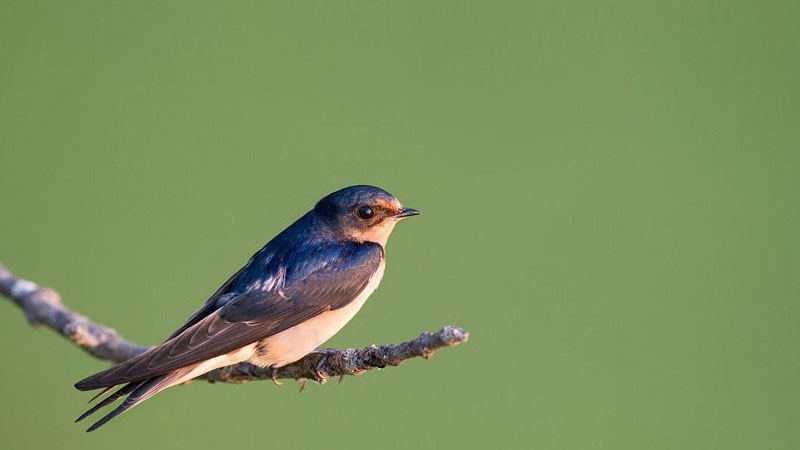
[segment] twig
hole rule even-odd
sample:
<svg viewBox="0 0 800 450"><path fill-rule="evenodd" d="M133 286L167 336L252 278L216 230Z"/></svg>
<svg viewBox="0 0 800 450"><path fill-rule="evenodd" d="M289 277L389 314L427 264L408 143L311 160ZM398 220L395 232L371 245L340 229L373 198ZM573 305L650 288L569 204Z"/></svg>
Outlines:
<svg viewBox="0 0 800 450"><path fill-rule="evenodd" d="M18 278L0 263L0 294L10 299L23 310L28 321L33 325L44 325L56 331L93 356L115 362L121 362L146 351L149 347L135 344L126 340L114 330L93 322L88 318L63 306L60 295L52 289L40 286L34 282ZM360 349L320 349L294 363L280 369L276 378L305 380L309 378L324 384L331 376L359 375L371 369L398 365L409 358L420 357L428 359L439 349L464 343L469 339L469 333L458 327L447 326L434 333L426 332L412 340L398 344L374 345ZM262 368L246 363L240 363L212 371L199 378L214 382L242 383L248 381L273 379L273 369Z"/></svg>

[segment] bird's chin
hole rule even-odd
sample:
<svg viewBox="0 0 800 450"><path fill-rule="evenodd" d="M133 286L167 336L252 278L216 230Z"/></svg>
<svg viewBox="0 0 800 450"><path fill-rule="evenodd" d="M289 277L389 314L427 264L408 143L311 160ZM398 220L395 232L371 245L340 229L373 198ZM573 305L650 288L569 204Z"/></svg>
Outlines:
<svg viewBox="0 0 800 450"><path fill-rule="evenodd" d="M385 247L388 239L399 219L394 218L390 218L374 225L368 230L362 233L360 237L362 241L375 242Z"/></svg>

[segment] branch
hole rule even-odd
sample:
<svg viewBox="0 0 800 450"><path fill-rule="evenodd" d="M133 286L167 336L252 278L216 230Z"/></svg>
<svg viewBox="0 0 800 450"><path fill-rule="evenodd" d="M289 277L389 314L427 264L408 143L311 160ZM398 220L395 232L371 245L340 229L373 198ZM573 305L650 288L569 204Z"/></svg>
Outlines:
<svg viewBox="0 0 800 450"><path fill-rule="evenodd" d="M23 310L29 323L34 326L43 325L56 331L93 356L117 363L131 358L151 348L127 341L114 330L93 322L88 318L63 306L60 296L55 290L40 286L33 282L18 278L0 263L0 294L10 299ZM323 383L331 376L360 375L371 369L399 365L409 358L420 357L428 359L439 349L464 343L469 339L469 333L458 327L447 326L434 333L426 332L412 340L398 344L390 344L377 347L373 345L360 349L320 349L291 364L281 368L275 378L303 380L310 379ZM254 380L273 379L273 369L257 367L248 363L240 363L215 370L197 378L215 382L241 383Z"/></svg>

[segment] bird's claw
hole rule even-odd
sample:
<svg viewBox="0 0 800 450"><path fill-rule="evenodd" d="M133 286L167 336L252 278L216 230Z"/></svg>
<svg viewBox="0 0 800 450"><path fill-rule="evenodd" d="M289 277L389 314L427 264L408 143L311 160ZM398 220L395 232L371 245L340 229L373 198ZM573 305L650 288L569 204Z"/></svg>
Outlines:
<svg viewBox="0 0 800 450"><path fill-rule="evenodd" d="M325 384L330 377L327 373L323 368L327 362L329 356L339 353L339 350L335 349L325 348L317 348L312 353L322 354L323 355L320 359L314 366L311 371L314 373L314 380L321 384Z"/></svg>
<svg viewBox="0 0 800 450"><path fill-rule="evenodd" d="M323 355L323 356L314 367L314 372L316 380L321 384L325 384L330 376L326 373L323 369L328 357L327 353Z"/></svg>
<svg viewBox="0 0 800 450"><path fill-rule="evenodd" d="M274 367L273 366L272 371L271 379L274 384L278 386L282 386L284 384L278 380L278 378L279 368Z"/></svg>

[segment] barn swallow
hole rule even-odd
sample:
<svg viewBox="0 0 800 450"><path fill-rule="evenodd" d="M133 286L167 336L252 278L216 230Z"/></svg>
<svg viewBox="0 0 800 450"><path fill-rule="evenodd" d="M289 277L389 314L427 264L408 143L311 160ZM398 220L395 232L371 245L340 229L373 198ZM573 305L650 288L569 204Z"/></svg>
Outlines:
<svg viewBox="0 0 800 450"><path fill-rule="evenodd" d="M378 285L384 273L386 241L400 219L420 214L417 210L406 208L392 195L378 187L359 185L345 188L327 195L308 212L265 245L237 272L231 277L163 343L127 361L77 382L74 386L80 390L105 389L104 393L118 386L122 386L78 418L77 422L126 395L126 400L86 430L93 431L110 420L167 388L185 382L217 368L245 361L261 367L271 367L276 370L307 355L338 332L359 310Z"/></svg>

